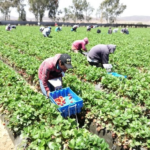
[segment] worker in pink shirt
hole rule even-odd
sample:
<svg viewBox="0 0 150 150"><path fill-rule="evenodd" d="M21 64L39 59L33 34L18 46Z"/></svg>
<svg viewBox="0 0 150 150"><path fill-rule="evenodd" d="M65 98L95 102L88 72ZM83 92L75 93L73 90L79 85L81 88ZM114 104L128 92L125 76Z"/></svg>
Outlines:
<svg viewBox="0 0 150 150"><path fill-rule="evenodd" d="M38 75L40 84L41 90L43 94L44 95L48 97L49 97L50 92L54 91L54 89L50 83L49 84L48 80L60 77L62 77L66 71L67 70L72 68L71 61L71 57L67 54L57 54L53 57L51 57L44 60L40 66L38 71Z"/></svg>
<svg viewBox="0 0 150 150"><path fill-rule="evenodd" d="M81 49L84 51L87 51L86 47L85 47L88 43L89 42L87 37L82 40L77 40L73 42L72 47L73 52L78 53L78 52L82 52Z"/></svg>

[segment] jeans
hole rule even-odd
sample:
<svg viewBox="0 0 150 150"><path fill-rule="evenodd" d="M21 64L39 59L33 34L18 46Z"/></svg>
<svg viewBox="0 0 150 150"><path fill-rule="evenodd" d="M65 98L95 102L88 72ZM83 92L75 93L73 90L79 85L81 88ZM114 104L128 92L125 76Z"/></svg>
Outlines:
<svg viewBox="0 0 150 150"><path fill-rule="evenodd" d="M42 80L39 79L41 91L42 91L43 95L47 96L47 93L44 87ZM53 86L48 82L48 87L50 91L51 92L55 90Z"/></svg>

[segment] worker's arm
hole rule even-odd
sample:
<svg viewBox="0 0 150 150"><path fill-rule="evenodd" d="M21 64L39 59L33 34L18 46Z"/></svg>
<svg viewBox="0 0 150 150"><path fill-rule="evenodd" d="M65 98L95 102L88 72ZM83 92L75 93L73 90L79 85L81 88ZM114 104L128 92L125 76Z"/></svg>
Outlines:
<svg viewBox="0 0 150 150"><path fill-rule="evenodd" d="M82 50L87 51L86 46L85 48L85 44L86 43L82 42Z"/></svg>
<svg viewBox="0 0 150 150"><path fill-rule="evenodd" d="M50 71L50 67L49 69L47 64L46 63L43 67L42 76L42 82L45 89L48 97L49 97L50 90L48 86L48 82Z"/></svg>

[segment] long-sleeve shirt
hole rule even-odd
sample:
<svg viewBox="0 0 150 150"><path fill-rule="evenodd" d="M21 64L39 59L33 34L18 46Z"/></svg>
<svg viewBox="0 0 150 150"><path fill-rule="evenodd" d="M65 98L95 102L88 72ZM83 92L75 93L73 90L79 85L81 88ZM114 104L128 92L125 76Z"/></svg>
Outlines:
<svg viewBox="0 0 150 150"><path fill-rule="evenodd" d="M108 64L109 59L109 55L110 53L114 53L116 46L114 45L106 45L100 44L95 46L89 51L88 56L91 60L92 59L98 60L99 63L104 64Z"/></svg>
<svg viewBox="0 0 150 150"><path fill-rule="evenodd" d="M75 50L81 50L81 49L85 51L87 51L86 46L85 48L86 42L83 40L79 40L75 41L72 45L73 46L77 49Z"/></svg>
<svg viewBox="0 0 150 150"><path fill-rule="evenodd" d="M54 30L57 32L57 31L61 31L60 27L58 27Z"/></svg>
<svg viewBox="0 0 150 150"><path fill-rule="evenodd" d="M45 28L42 32L43 35L47 37L47 35L48 37L51 31L49 28Z"/></svg>
<svg viewBox="0 0 150 150"><path fill-rule="evenodd" d="M91 29L91 26L87 26L87 29Z"/></svg>
<svg viewBox="0 0 150 150"><path fill-rule="evenodd" d="M42 80L45 90L47 91L49 90L48 85L48 80L60 77L62 77L62 71L58 70L57 68L57 64L59 57L60 59L61 54L58 54L53 57L45 59L40 66L38 72L38 76L40 80Z"/></svg>

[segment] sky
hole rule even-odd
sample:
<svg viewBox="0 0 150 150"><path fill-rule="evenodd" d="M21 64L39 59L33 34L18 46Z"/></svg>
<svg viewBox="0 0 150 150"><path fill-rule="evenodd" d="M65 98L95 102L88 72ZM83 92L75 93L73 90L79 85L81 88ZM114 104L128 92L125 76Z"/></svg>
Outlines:
<svg viewBox="0 0 150 150"><path fill-rule="evenodd" d="M134 15L143 16L150 16L150 0L120 0L120 3L124 3L123 4L127 5L127 7L125 11L120 15L120 17L131 16L136 16ZM72 0L58 0L60 1L59 4L59 9L63 10L63 8L68 7L72 4ZM100 4L103 0L87 0L95 10L98 8ZM33 12L32 14L29 10L29 5L27 4L27 0L24 0L24 2L26 5L25 7L27 18L34 18ZM18 17L18 14L15 8L11 8L11 14L10 16ZM96 11L94 11L92 15L94 18L95 16ZM47 17L48 12L45 12L45 17ZM3 15L1 14L0 14L1 17Z"/></svg>

